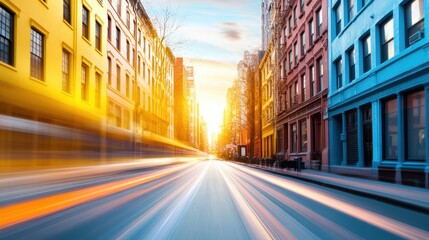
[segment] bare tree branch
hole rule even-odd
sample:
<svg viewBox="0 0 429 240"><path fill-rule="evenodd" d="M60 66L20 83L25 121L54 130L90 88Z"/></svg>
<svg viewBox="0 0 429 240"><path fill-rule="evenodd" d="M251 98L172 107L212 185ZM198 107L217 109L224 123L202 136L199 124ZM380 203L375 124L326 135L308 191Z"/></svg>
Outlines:
<svg viewBox="0 0 429 240"><path fill-rule="evenodd" d="M179 49L185 48L191 41L187 39L180 39L184 37L182 35L179 39L180 32L184 26L185 20L184 16L180 16L180 9L172 4L171 0L167 0L160 3L156 10L152 11L153 24L157 31L159 35L161 43L162 44L169 47L174 51L176 51Z"/></svg>

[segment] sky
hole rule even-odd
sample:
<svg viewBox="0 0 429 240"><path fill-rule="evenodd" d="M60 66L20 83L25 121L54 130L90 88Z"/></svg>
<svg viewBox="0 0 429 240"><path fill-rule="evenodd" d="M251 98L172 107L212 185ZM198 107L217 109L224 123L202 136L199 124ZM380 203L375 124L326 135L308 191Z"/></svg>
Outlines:
<svg viewBox="0 0 429 240"><path fill-rule="evenodd" d="M160 13L168 7L174 14L181 27L175 32L170 41L175 57L184 57L185 65L194 66L195 82L197 90L197 94L200 104L200 112L208 124L210 134L217 132L222 122L224 109L226 105L226 91L237 77L237 64L243 57L244 51L259 49L261 44L260 0L145 0L141 1L151 18L162 15ZM174 44L180 41L186 43L181 46Z"/></svg>

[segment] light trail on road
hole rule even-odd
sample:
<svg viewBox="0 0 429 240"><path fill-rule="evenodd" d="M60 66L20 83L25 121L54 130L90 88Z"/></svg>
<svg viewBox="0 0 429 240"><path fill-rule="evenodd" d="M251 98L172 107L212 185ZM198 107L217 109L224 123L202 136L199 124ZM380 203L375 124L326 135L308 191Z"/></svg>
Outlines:
<svg viewBox="0 0 429 240"><path fill-rule="evenodd" d="M0 209L0 239L91 239L95 238L108 239L375 239L429 239L429 215L370 199L296 180L240 165L216 160L183 162L179 164L135 171L117 172L111 175L112 181L107 181L109 173L104 174L103 181L86 177L83 181L93 184L88 186L80 185L80 189L68 190L47 196L8 204Z"/></svg>

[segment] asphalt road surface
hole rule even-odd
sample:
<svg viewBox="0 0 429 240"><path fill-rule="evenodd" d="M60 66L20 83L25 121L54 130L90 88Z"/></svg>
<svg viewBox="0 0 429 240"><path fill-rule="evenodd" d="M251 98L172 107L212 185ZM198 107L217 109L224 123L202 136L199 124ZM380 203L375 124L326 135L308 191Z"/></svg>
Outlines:
<svg viewBox="0 0 429 240"><path fill-rule="evenodd" d="M0 178L0 239L182 239L380 239L429 239L429 215L381 202L277 175L240 165L216 160L196 160L162 165L134 166L118 167L105 172L106 168L90 168L47 172L37 175L11 176Z"/></svg>

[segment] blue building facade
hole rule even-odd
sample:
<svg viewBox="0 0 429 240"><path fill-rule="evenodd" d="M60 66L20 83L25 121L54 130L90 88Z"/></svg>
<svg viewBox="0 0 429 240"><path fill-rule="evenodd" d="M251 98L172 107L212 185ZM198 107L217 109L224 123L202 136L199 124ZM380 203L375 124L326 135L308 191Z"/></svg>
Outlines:
<svg viewBox="0 0 429 240"><path fill-rule="evenodd" d="M429 128L429 1L425 0L328 0L329 18L329 90L328 103L329 119L330 171L356 175L364 175L382 180L427 188L429 179L429 138Z"/></svg>

